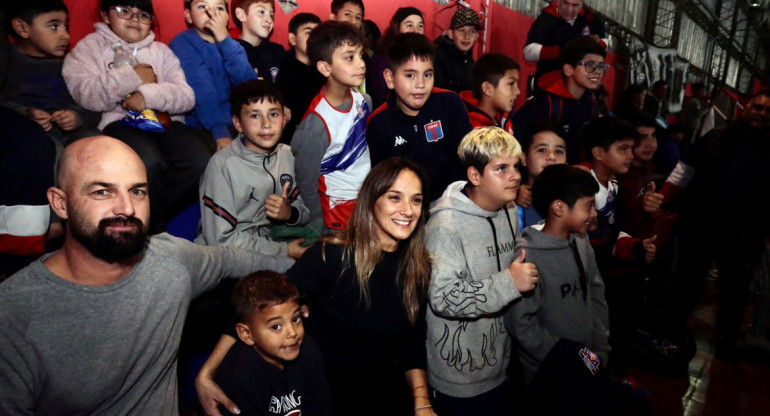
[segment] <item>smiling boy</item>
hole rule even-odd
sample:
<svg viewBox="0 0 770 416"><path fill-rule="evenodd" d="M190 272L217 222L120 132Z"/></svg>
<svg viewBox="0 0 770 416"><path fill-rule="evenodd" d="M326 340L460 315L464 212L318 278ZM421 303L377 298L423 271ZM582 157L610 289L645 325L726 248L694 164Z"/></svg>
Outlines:
<svg viewBox="0 0 770 416"><path fill-rule="evenodd" d="M272 237L272 227L276 224L285 224L290 226L303 225L309 220L309 213L299 196L294 173L294 157L286 144L278 144L285 122L283 98L275 86L263 80L252 80L238 86L233 90L230 100L233 122L240 134L232 144L212 157L200 182L201 217L196 244L219 245L247 249L269 255L282 255L297 258L307 249L299 244L305 241L300 239L286 243L274 241Z"/></svg>
<svg viewBox="0 0 770 416"><path fill-rule="evenodd" d="M297 288L289 282L285 275L268 271L259 271L243 277L235 286L233 296L238 321L235 328L239 341L230 349L217 370L215 380L227 395L238 404L241 415L293 414L331 415L331 402L329 389L324 372L324 363L319 347L305 332L299 305ZM228 410L220 406L222 414L231 414Z"/></svg>
<svg viewBox="0 0 770 416"><path fill-rule="evenodd" d="M608 360L608 310L604 295L604 284L586 234L592 219L597 215L593 200L599 186L589 173L580 168L561 164L546 167L536 180L532 190L535 208L545 220L542 230L532 227L526 228L517 242L514 256L526 254L527 260L534 263L538 271L538 287L510 308L505 315L505 326L516 340L520 359L533 409L544 414L613 414L595 410L604 408L604 390L598 388L606 378L600 375L602 362Z"/></svg>
<svg viewBox="0 0 770 416"><path fill-rule="evenodd" d="M396 35L388 53L389 67L382 72L389 88L394 90L386 102L375 111L367 122L367 136L373 165L393 156L402 156L415 162L425 171L429 180L430 190L426 195L431 201L436 200L450 183L465 178L465 173L457 154L457 147L465 134L472 129L467 113L461 99L454 93L433 88L435 47L424 35L413 33Z"/></svg>
<svg viewBox="0 0 770 416"><path fill-rule="evenodd" d="M359 30L349 24L327 20L312 31L308 40L308 52L312 63L326 79L324 86L314 98L291 140L291 148L296 158L297 181L300 193L310 211L312 219L323 218L325 228L329 230L340 230L344 228L353 210L360 186L370 169L369 151L364 133L366 120L370 113L372 99L356 90L364 81L366 68L362 55L364 40Z"/></svg>
<svg viewBox="0 0 770 416"><path fill-rule="evenodd" d="M479 15L476 11L459 5L450 22L450 27L446 34L438 37L435 41L437 48L437 53L435 61L436 79L436 87L452 90L458 93L470 87L469 78L474 63L473 54L473 49L478 39L481 28Z"/></svg>
<svg viewBox="0 0 770 416"><path fill-rule="evenodd" d="M563 64L561 69L547 73L539 78L538 84L545 93L537 95L517 112L514 118L515 136L522 135L527 129L528 124L534 120L547 118L553 120L564 130L567 147L567 163L574 164L580 162L580 128L600 111L592 93L601 85L601 81L609 66L604 63L606 52L602 46L590 38L585 37L570 41L562 49L561 56Z"/></svg>
<svg viewBox="0 0 770 416"><path fill-rule="evenodd" d="M278 75L285 50L281 45L268 40L274 26L274 0L232 0L232 14L234 23L241 32L241 37L238 41L245 50L250 64L256 72L258 77L275 84Z"/></svg>
<svg viewBox="0 0 770 416"><path fill-rule="evenodd" d="M467 109L471 123L474 128L493 126L501 127L509 133L513 135L512 114L514 102L520 92L518 86L520 65L515 61L502 53L489 53L482 56L475 64L471 72L471 79L472 91L462 91L460 95Z"/></svg>
<svg viewBox="0 0 770 416"><path fill-rule="evenodd" d="M532 264L524 262L524 253L515 258L513 249L520 231L515 209L506 206L516 199L520 178L517 168L521 155L521 148L513 136L497 127L475 129L465 136L456 152L466 168L467 181L453 182L431 210L426 229L426 246L434 259L428 295L429 309L427 314L428 380L437 413L455 415L510 414L513 410L508 390L507 373L511 344L503 323L501 312L524 292L532 290L537 281L537 272ZM441 413L441 409L453 410L449 413Z"/></svg>
<svg viewBox="0 0 770 416"><path fill-rule="evenodd" d="M546 167L555 164L566 164L566 144L563 138L564 134L558 126L550 120L545 119L533 121L521 139L523 151L522 164L526 169L524 181L520 188L516 202L519 213L519 218L523 228L538 223L542 218L532 204L532 197L531 188L535 180Z"/></svg>
<svg viewBox="0 0 770 416"><path fill-rule="evenodd" d="M613 258L651 262L656 255L655 236L642 240L633 237L622 229L624 211L617 206L619 188L616 176L626 174L631 166L633 159L633 147L638 133L630 124L616 117L601 117L593 120L584 127L581 136L586 158L589 162L584 163L599 184L599 190L595 196L595 206L598 213L597 220L588 232L602 276L609 278Z"/></svg>

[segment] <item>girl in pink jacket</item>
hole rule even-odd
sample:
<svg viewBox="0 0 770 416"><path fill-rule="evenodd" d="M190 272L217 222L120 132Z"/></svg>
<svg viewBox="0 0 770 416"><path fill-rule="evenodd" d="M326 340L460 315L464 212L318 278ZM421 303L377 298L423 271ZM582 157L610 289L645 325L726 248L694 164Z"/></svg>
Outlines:
<svg viewBox="0 0 770 416"><path fill-rule="evenodd" d="M184 114L195 106L194 92L187 83L177 58L167 45L156 41L152 28L155 19L152 0L101 0L101 22L94 24L95 32L82 39L64 59L63 76L74 99L85 108L101 112L102 118L98 126L107 135L123 141L136 151L147 167L151 207L151 232L163 231L165 222L187 205L196 202L198 181L212 152L198 131L183 124ZM129 110L140 112L149 108L160 114L169 113L171 120L166 121L163 132L147 131L122 122ZM132 63L125 64L126 59L117 59L116 50L122 49Z"/></svg>

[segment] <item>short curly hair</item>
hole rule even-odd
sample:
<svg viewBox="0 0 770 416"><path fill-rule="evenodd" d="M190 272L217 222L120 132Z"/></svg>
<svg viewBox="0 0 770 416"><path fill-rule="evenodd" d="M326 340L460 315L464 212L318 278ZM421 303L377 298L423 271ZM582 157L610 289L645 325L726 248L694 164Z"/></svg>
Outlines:
<svg viewBox="0 0 770 416"><path fill-rule="evenodd" d="M255 312L264 310L267 307L285 303L298 301L299 295L297 288L288 279L286 275L272 271L266 270L262 270L250 274L242 278L235 286L232 297L238 319L241 322L246 322Z"/></svg>

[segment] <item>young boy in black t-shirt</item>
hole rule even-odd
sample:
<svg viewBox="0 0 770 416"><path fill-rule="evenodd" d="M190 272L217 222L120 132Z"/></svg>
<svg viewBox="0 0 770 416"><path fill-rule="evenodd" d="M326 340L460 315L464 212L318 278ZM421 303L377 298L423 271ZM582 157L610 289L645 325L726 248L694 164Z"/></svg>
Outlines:
<svg viewBox="0 0 770 416"><path fill-rule="evenodd" d="M239 340L229 351L218 368L215 379L227 396L237 403L241 415L297 414L310 415L331 415L331 400L324 370L323 358L317 344L305 335L298 299L298 291L284 275L270 271L259 271L246 276L236 284L233 295L238 321L235 327ZM220 406L221 414L231 414L224 407Z"/></svg>

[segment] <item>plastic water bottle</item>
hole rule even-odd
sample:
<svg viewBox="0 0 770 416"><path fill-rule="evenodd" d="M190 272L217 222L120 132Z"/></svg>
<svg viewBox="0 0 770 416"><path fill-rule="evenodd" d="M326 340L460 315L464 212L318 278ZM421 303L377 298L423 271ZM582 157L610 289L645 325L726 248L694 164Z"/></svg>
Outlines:
<svg viewBox="0 0 770 416"><path fill-rule="evenodd" d="M118 42L113 45L114 56L113 61L113 67L130 66L132 67L138 64L138 63L134 54L124 48L120 42ZM135 49L134 53L137 51Z"/></svg>

